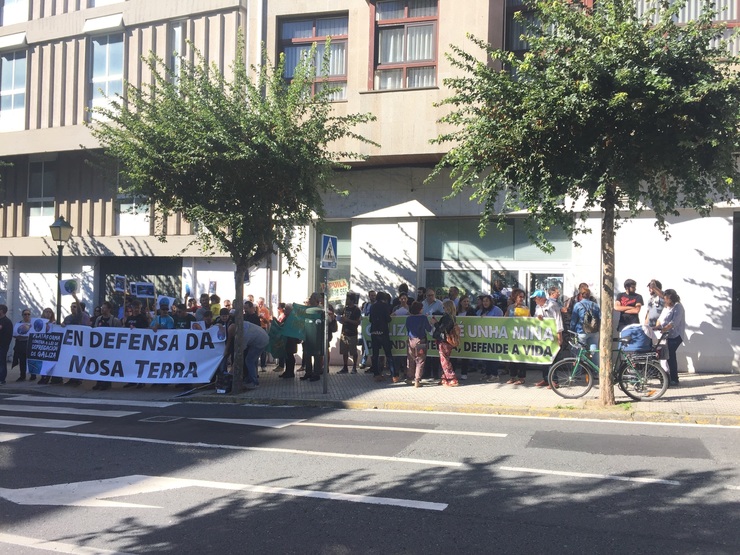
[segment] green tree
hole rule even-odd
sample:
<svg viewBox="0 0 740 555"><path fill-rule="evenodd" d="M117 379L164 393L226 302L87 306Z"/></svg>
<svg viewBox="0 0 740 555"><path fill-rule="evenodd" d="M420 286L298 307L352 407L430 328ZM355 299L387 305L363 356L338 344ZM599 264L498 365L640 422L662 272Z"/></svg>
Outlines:
<svg viewBox="0 0 740 555"><path fill-rule="evenodd" d="M182 57L180 74L174 75L163 60L151 54L143 60L153 73L153 81L139 89L128 83L125 97L111 98L109 107L99 109L89 127L104 150L104 157L119 165L125 193L145 198L156 207L156 232L164 241L166 217L178 212L195 225L196 240L206 252L227 252L235 264L236 307L242 306L244 273L275 252L288 260L287 270L298 269L296 254L300 251L305 228L324 215L322 193L335 190L332 183L336 170L345 167L344 161L363 158L361 154L336 150L336 142L347 138L359 144L371 142L352 131L355 126L375 119L368 114L335 115L331 99L334 90L326 85L312 95L312 85L318 72L315 63L315 49L298 64L291 82L284 79L284 57L274 68L264 54L262 66L248 69L243 56L244 40L241 36L229 79L214 65L209 65L196 49L193 63ZM242 311L236 310L236 353L243 351ZM234 392L238 391L243 376L242 357L234 357ZM320 71L328 69L328 47Z"/></svg>
<svg viewBox="0 0 740 555"><path fill-rule="evenodd" d="M587 231L586 219L590 210L602 212L601 352L611 352L612 313L614 306L614 239L619 223L647 210L654 214L656 226L668 237L666 218L686 207L706 216L715 202L732 199L738 193L738 171L735 154L739 144L740 84L733 68L738 62L723 39L725 26L715 23L713 5L708 1L695 21L677 24L682 4L661 0L643 14L637 14L633 0L605 0L596 2L594 8L566 0L533 1L528 5L535 18L517 17L526 29L527 53L520 57L470 37L482 55L454 46L448 58L460 74L444 81L454 92L442 103L452 108L450 114L440 119L453 127L434 141L453 144L429 178L451 171L453 195L469 190L482 207L481 234L490 221L498 222L511 211L526 209L529 237L545 251L553 249L544 234L557 225L572 235ZM601 403L614 404L610 357L601 356Z"/></svg>

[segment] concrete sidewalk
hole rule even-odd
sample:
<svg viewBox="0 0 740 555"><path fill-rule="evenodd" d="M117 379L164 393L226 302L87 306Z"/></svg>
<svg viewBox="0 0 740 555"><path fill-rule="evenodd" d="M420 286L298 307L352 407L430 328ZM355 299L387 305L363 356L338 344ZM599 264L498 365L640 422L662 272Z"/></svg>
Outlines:
<svg viewBox="0 0 740 555"><path fill-rule="evenodd" d="M218 395L211 387L184 397L176 397L183 391L170 386L165 388L148 386L143 389L123 388L123 384L114 384L112 389L105 391L92 391L95 382L87 381L80 386L40 385L35 382L9 382L0 388L0 394L28 394L121 400L161 401L166 400L205 402L314 406L359 409L383 409L437 411L601 419L731 425L740 427L740 374L681 374L681 386L669 389L661 399L649 402L633 402L615 386L617 406L607 408L601 407L596 386L583 398L575 400L563 399L550 390L533 386L540 379L539 372L530 372L525 386L505 385L506 376L502 376L501 383L484 383L480 373L473 373L458 387L446 387L431 385L415 388L404 383L392 384L389 378L379 384L373 381L372 376L361 371L357 374L336 374L340 367L332 367L328 376L328 393L324 395L322 382L278 379L278 373L271 370L260 374L260 388L235 395Z"/></svg>

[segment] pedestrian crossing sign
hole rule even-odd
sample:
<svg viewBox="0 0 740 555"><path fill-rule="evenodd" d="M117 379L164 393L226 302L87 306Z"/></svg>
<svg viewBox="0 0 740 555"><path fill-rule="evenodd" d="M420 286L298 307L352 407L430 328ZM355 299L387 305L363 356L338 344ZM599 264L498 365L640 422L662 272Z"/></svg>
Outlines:
<svg viewBox="0 0 740 555"><path fill-rule="evenodd" d="M321 269L337 269L337 236L324 235L322 234L320 266Z"/></svg>

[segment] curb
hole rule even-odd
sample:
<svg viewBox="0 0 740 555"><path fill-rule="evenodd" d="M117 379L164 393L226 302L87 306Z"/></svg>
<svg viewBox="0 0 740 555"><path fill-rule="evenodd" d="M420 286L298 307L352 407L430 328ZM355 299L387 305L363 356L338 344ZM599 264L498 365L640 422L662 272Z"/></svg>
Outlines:
<svg viewBox="0 0 740 555"><path fill-rule="evenodd" d="M350 410L387 410L454 413L465 414L483 414L518 417L546 418L582 420L587 419L632 422L713 425L740 427L740 416L726 415L709 415L626 411L618 406L581 409L577 408L570 409L537 407L514 407L499 405L466 404L462 405L448 404L434 404L399 402L373 402L309 399L281 399L249 397L238 395L207 394L198 396L180 398L181 401L195 402L255 405L345 409Z"/></svg>
<svg viewBox="0 0 740 555"><path fill-rule="evenodd" d="M596 402L584 408L519 407L513 406L473 404L445 404L425 403L349 401L322 399L283 399L251 397L247 392L237 395L206 393L182 397L168 395L149 401L227 404L263 405L275 407L284 406L354 410L388 410L491 415L530 418L546 418L566 420L594 420L622 422L680 424L736 427L740 427L740 416L717 414L683 414L672 412L645 412L633 410L626 411L623 406L601 407ZM10 387L0 388L0 394L22 394L46 397L64 398L69 396L54 391L21 389ZM115 398L105 397L109 400L115 402Z"/></svg>

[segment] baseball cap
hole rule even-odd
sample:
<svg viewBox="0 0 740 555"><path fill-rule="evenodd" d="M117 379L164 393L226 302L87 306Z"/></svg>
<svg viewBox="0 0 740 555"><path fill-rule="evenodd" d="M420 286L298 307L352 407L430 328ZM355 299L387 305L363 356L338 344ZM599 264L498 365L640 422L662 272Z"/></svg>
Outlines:
<svg viewBox="0 0 740 555"><path fill-rule="evenodd" d="M161 299L163 300L160 300L159 305L161 307L169 307L169 301L165 299Z"/></svg>
<svg viewBox="0 0 740 555"><path fill-rule="evenodd" d="M547 295L544 290L537 290L529 297L532 298L547 298Z"/></svg>

